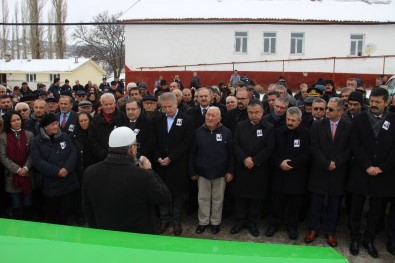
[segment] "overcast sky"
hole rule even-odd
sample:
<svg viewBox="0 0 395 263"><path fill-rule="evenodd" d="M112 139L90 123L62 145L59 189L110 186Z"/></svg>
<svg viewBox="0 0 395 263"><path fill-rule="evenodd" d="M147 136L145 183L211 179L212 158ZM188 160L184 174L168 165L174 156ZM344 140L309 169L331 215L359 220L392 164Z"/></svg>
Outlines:
<svg viewBox="0 0 395 263"><path fill-rule="evenodd" d="M91 18L102 12L108 10L109 14L113 14L126 11L129 7L133 5L137 0L93 0L68 0L68 7L67 22L79 22L81 21L86 22L90 22L94 20Z"/></svg>

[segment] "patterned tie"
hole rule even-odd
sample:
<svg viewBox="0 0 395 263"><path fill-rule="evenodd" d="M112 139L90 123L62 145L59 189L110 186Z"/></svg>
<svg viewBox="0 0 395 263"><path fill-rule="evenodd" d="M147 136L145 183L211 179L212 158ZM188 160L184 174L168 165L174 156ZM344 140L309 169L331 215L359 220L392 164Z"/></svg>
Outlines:
<svg viewBox="0 0 395 263"><path fill-rule="evenodd" d="M61 128L64 129L65 128L67 115L65 114L63 114L63 118L61 124Z"/></svg>
<svg viewBox="0 0 395 263"><path fill-rule="evenodd" d="M335 123L330 124L332 125L331 131L332 135L332 139L336 138L335 137L337 126L337 124Z"/></svg>

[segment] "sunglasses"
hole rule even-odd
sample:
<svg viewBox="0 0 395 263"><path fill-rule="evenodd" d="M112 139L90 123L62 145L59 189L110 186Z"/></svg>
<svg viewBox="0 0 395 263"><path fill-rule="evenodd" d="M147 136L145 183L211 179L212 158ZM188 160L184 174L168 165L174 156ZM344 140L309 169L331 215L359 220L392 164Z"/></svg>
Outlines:
<svg viewBox="0 0 395 263"><path fill-rule="evenodd" d="M23 110L18 110L19 113L28 111L30 109L21 109Z"/></svg>
<svg viewBox="0 0 395 263"><path fill-rule="evenodd" d="M313 110L318 111L324 111L325 109L326 108L316 107L314 108L313 109Z"/></svg>
<svg viewBox="0 0 395 263"><path fill-rule="evenodd" d="M326 109L330 112L332 112L336 110L337 109L329 108L331 107L326 107Z"/></svg>

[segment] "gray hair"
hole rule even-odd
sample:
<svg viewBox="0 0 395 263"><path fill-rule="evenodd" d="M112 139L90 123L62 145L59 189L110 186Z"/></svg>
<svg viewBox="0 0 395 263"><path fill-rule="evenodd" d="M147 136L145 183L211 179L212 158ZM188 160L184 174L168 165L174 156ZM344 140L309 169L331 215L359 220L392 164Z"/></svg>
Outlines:
<svg viewBox="0 0 395 263"><path fill-rule="evenodd" d="M276 98L275 102L280 102L285 104L287 108L289 104L289 101L285 98L281 97L277 97L279 98Z"/></svg>
<svg viewBox="0 0 395 263"><path fill-rule="evenodd" d="M233 100L237 101L236 97L231 95L230 95L226 97L226 102L230 99L235 99Z"/></svg>
<svg viewBox="0 0 395 263"><path fill-rule="evenodd" d="M207 113L208 111L208 110L212 109L216 111L219 116L221 116L221 112L219 108L215 106L210 106L209 108L208 106Z"/></svg>
<svg viewBox="0 0 395 263"><path fill-rule="evenodd" d="M100 102L102 103L104 99L111 99L115 102L116 101L114 95L111 93L104 93L100 98Z"/></svg>
<svg viewBox="0 0 395 263"><path fill-rule="evenodd" d="M337 105L337 109L341 110L345 110L345 101L342 99L338 97L333 97L329 99L329 102L335 102Z"/></svg>
<svg viewBox="0 0 395 263"><path fill-rule="evenodd" d="M30 108L28 104L24 102L20 102L16 104L15 108L16 110L20 107L22 107L26 109L29 109L30 111Z"/></svg>
<svg viewBox="0 0 395 263"><path fill-rule="evenodd" d="M356 91L355 88L351 87L345 87L341 90L341 94L348 91L352 92Z"/></svg>
<svg viewBox="0 0 395 263"><path fill-rule="evenodd" d="M173 93L169 92L166 92L162 94L159 97L159 101L160 103L164 101L171 101L177 104L177 100L176 97Z"/></svg>
<svg viewBox="0 0 395 263"><path fill-rule="evenodd" d="M3 85L0 84L0 90L3 90L5 93L7 90L7 88Z"/></svg>
<svg viewBox="0 0 395 263"><path fill-rule="evenodd" d="M280 89L282 89L285 93L286 91L286 87L284 85L280 84L275 84L275 91L276 91Z"/></svg>
<svg viewBox="0 0 395 263"><path fill-rule="evenodd" d="M289 108L288 109L286 113L288 115L286 116L291 115L296 115L299 120L303 119L302 118L302 114L301 110L297 107L291 107Z"/></svg>
<svg viewBox="0 0 395 263"><path fill-rule="evenodd" d="M326 104L327 104L325 100L320 98L317 98L313 100L312 103L312 104L319 103L324 103L324 104L326 108Z"/></svg>
<svg viewBox="0 0 395 263"><path fill-rule="evenodd" d="M200 91L203 90L208 90L210 95L211 96L212 96L212 92L213 93L211 89L207 87L202 87L198 89L197 92L199 96Z"/></svg>

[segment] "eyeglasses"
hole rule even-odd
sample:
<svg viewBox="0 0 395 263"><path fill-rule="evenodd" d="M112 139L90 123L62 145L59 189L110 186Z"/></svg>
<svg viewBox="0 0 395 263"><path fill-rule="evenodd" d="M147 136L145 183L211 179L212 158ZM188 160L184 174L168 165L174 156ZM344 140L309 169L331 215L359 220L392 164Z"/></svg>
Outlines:
<svg viewBox="0 0 395 263"><path fill-rule="evenodd" d="M313 109L313 110L318 111L324 111L325 109L326 108L316 107L314 108Z"/></svg>
<svg viewBox="0 0 395 263"><path fill-rule="evenodd" d="M237 98L237 100L242 100L243 101L249 99L247 98Z"/></svg>
<svg viewBox="0 0 395 263"><path fill-rule="evenodd" d="M329 108L331 107L326 107L326 110L329 110L327 111L332 112L336 110L337 109Z"/></svg>
<svg viewBox="0 0 395 263"><path fill-rule="evenodd" d="M22 109L17 111L19 112L19 113L28 111L30 109Z"/></svg>

